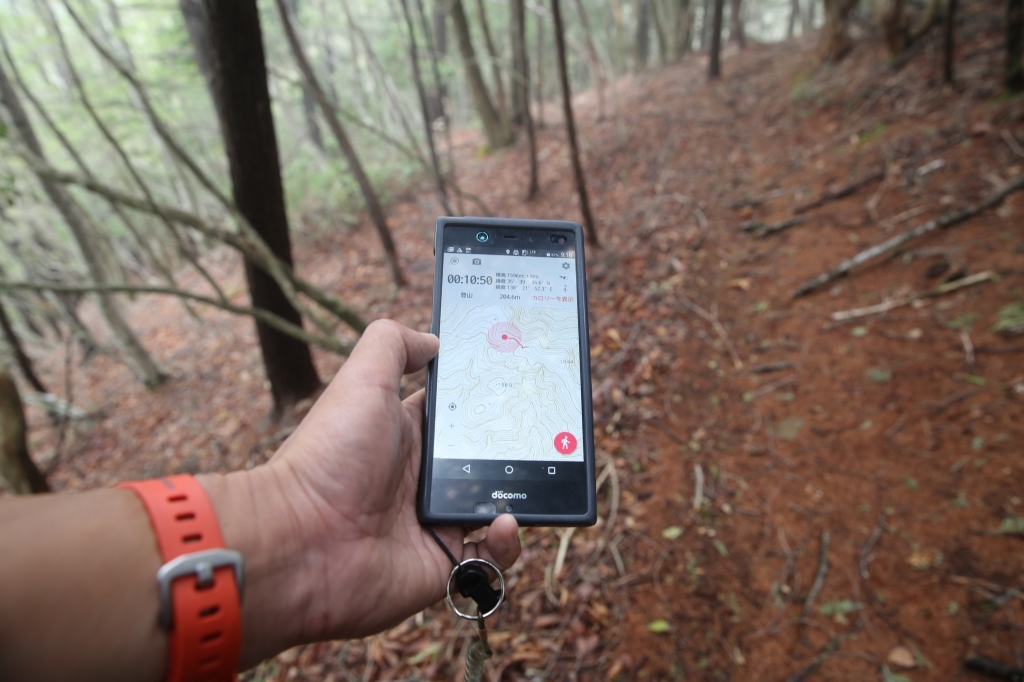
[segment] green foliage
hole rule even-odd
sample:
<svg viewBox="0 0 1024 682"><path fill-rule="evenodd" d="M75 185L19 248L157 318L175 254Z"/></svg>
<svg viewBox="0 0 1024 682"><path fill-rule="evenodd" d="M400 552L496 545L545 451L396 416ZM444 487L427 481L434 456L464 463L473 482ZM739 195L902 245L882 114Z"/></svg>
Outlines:
<svg viewBox="0 0 1024 682"><path fill-rule="evenodd" d="M1016 334L1024 333L1024 303L1018 302L1005 305L999 310L996 323L992 328L993 333Z"/></svg>

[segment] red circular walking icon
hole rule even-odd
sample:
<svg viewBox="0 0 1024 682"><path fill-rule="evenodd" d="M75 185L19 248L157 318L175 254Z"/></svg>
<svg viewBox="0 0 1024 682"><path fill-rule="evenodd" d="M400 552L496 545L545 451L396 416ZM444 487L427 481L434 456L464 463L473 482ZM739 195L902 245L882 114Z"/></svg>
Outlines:
<svg viewBox="0 0 1024 682"><path fill-rule="evenodd" d="M561 432L554 438L554 445L559 452L564 455L569 455L577 448L577 440L570 432Z"/></svg>

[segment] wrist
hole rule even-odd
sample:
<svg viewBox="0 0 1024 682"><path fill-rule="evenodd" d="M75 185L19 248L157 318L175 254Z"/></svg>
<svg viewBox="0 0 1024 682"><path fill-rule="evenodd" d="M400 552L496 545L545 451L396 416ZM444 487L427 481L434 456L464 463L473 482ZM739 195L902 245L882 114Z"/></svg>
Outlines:
<svg viewBox="0 0 1024 682"><path fill-rule="evenodd" d="M245 592L242 603L242 645L238 669L243 670L309 638L303 627L313 602L308 559L304 553L303 528L290 503L286 482L275 468L266 465L250 470L225 474L209 474L196 477L207 493L216 512L226 546L242 553L245 564Z"/></svg>

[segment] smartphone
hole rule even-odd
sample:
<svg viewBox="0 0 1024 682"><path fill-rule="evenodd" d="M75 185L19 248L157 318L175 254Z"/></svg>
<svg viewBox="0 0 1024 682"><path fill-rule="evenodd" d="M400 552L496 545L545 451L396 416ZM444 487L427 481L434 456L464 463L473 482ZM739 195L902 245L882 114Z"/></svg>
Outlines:
<svg viewBox="0 0 1024 682"><path fill-rule="evenodd" d="M428 366L417 515L422 523L444 525L487 525L501 513L513 513L520 525L549 526L592 526L596 519L595 468L586 291L582 227L578 223L559 221L440 217L435 226L435 267L431 331L440 338L440 352Z"/></svg>

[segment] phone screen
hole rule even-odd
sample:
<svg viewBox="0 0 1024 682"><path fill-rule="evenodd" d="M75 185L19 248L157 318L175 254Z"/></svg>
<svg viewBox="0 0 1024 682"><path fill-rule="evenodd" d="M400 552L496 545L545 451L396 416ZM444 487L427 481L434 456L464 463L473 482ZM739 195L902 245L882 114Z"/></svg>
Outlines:
<svg viewBox="0 0 1024 682"><path fill-rule="evenodd" d="M430 472L429 513L491 515L507 512L529 517L582 516L588 512L587 482L593 469L588 366L580 349L585 340L585 294L576 233L570 229L458 225L442 227L439 298L435 303L435 325L441 346L429 381L430 425L425 431Z"/></svg>

